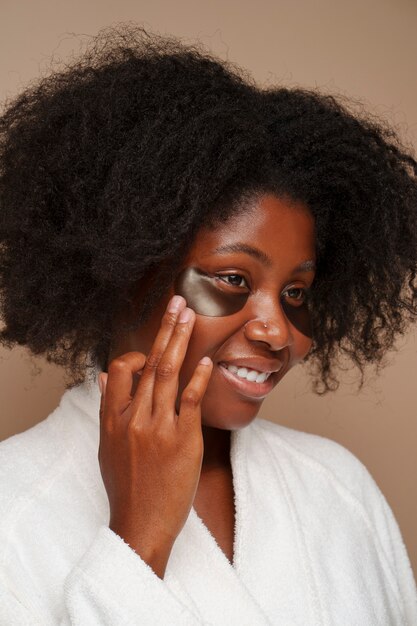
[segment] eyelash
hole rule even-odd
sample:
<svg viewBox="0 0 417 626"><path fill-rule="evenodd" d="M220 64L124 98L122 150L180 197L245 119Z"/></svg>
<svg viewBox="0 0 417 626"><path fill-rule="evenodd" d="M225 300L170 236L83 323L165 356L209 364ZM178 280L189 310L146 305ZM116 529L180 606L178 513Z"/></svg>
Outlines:
<svg viewBox="0 0 417 626"><path fill-rule="evenodd" d="M301 298L291 298L298 301L298 302L302 301L302 303L306 303L310 294L310 290L299 287L292 287L283 292L284 294L293 291L298 291L302 293L303 297ZM223 275L216 274L215 276L227 284L233 287L241 288L241 285L233 285L225 280L230 277L234 277L236 276L242 279L246 282L246 280L243 276L239 274L235 274ZM248 287L249 289L249 284Z"/></svg>
<svg viewBox="0 0 417 626"><path fill-rule="evenodd" d="M241 287L241 285L234 285L230 283L227 283L225 279L237 276L246 281L246 279L242 276L238 274L231 274L229 275L216 275L217 279L218 278L227 284L234 287Z"/></svg>

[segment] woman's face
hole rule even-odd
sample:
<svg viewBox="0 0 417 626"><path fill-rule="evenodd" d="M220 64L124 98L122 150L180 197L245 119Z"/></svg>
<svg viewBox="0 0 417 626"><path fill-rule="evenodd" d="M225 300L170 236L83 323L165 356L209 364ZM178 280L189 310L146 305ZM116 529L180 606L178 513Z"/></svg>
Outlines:
<svg viewBox="0 0 417 626"><path fill-rule="evenodd" d="M145 324L129 335L113 356L132 350L149 353L169 299L176 293L186 296L187 304L196 311L196 319L180 375L176 408L178 412L181 393L189 381L199 360L207 354L214 362L213 370L202 404L202 423L207 426L229 430L245 427L256 417L264 398L289 370L306 356L312 344L309 330L307 306L304 302L305 296L314 279L315 243L313 218L305 205L267 194L243 212L214 230L203 229L199 231L183 264L179 276L189 276L180 284L176 281ZM244 380L222 364L254 370L272 372L264 383ZM187 299L187 281L191 275L197 280L196 287L189 281ZM232 246L233 250L227 251L218 249ZM247 248L240 251L236 247Z"/></svg>

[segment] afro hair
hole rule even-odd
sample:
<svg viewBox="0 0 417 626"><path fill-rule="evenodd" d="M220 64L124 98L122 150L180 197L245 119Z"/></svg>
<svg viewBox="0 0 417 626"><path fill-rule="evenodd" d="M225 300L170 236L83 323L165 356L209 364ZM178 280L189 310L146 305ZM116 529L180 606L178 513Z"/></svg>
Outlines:
<svg viewBox="0 0 417 626"><path fill-rule="evenodd" d="M27 88L6 105L0 121L0 307L3 324L0 341L8 347L19 344L67 369L69 386L82 381L92 366L106 367L117 314L127 307L135 307L137 323L144 321L171 284L199 228L225 221L259 193L270 192L306 203L316 220L317 270L310 301L314 334L312 348L307 358L315 375L313 387L317 394L338 388L335 370L341 355L347 355L360 370L362 386L365 365L381 366L384 355L417 314L417 208L416 161L387 124L363 112L353 113L347 101L311 90L278 86L262 88L238 65L217 59L200 45L185 44L175 37L156 35L136 25L121 25L99 32L80 57ZM147 287L139 304L135 295L140 285Z"/></svg>

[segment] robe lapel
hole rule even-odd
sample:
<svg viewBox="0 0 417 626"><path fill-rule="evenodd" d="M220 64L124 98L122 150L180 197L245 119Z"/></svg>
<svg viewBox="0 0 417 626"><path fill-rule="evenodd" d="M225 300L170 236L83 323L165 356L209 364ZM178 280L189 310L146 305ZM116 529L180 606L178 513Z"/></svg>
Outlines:
<svg viewBox="0 0 417 626"><path fill-rule="evenodd" d="M243 455L244 439L247 434L244 429L231 432L231 463L235 496L235 519L234 562L232 566L213 536L193 507L185 525L176 540L168 562L165 578L166 583L178 593L178 586L182 587L187 596L192 597L193 602L209 624L265 625L270 623L253 595L246 586L244 572L248 569L244 549L247 539L248 519L249 515L248 506L245 496L246 481Z"/></svg>
<svg viewBox="0 0 417 626"><path fill-rule="evenodd" d="M236 460L237 474L237 496L241 507L246 513L240 531L237 570L241 579L261 607L271 623L285 626L298 625L309 623L322 623L321 619L315 620L319 612L315 605L317 601L311 582L310 564L300 528L300 522L283 469L287 460L280 454L279 463L276 455L271 452L269 424L258 418L244 432L244 438Z"/></svg>

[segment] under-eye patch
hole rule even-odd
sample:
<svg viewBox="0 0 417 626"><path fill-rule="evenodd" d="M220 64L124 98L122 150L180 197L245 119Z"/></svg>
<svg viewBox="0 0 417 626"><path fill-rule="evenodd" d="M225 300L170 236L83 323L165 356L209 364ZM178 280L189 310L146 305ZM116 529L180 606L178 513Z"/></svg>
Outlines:
<svg viewBox="0 0 417 626"><path fill-rule="evenodd" d="M232 315L243 309L250 295L249 293L240 293L227 291L219 287L218 279L202 272L196 267L187 267L179 274L174 285L175 293L184 297L187 301L187 305L200 315L212 317L220 317ZM312 337L310 314L307 302L292 307L285 299L284 294L281 298L282 308L288 320L300 332L308 337Z"/></svg>
<svg viewBox="0 0 417 626"><path fill-rule="evenodd" d="M299 332L311 339L313 334L312 329L311 317L309 308L308 301L296 306L289 305L282 295L281 300L282 308L287 318L290 322Z"/></svg>
<svg viewBox="0 0 417 626"><path fill-rule="evenodd" d="M236 293L226 292L216 285L216 278L206 274L196 268L190 267L182 271L179 275L175 283L175 293L184 297L187 301L187 305L194 310L197 314L212 317L219 317L228 316L238 312L243 308L250 294L248 293Z"/></svg>

